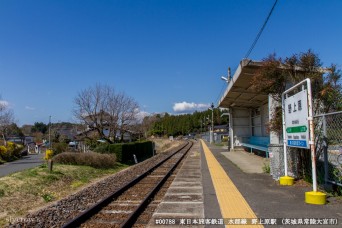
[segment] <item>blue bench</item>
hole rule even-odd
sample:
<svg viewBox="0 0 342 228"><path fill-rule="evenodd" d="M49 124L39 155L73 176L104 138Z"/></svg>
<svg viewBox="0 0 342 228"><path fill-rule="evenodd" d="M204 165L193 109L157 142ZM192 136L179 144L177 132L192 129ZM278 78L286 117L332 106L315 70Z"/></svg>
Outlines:
<svg viewBox="0 0 342 228"><path fill-rule="evenodd" d="M270 137L249 136L251 137L244 138L241 144L244 148L245 147L251 148L251 152L253 152L253 149L266 152L266 156L268 159L269 155L268 150L268 146L270 143L270 139L268 138Z"/></svg>

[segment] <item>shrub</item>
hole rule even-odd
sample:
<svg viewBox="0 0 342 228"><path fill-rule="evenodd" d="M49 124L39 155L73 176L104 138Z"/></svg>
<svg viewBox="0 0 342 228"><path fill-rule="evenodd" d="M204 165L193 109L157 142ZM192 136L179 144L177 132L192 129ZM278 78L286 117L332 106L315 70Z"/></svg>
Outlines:
<svg viewBox="0 0 342 228"><path fill-rule="evenodd" d="M7 155L7 148L4 146L0 146L0 156L5 159L5 158Z"/></svg>
<svg viewBox="0 0 342 228"><path fill-rule="evenodd" d="M95 148L95 151L99 153L111 154L115 154L118 162L120 162L126 164L133 164L134 162L133 154L135 154L137 158L138 162L144 161L145 160L153 156L153 145L151 141L146 141L144 142L140 142L121 144L107 144L99 145L99 146Z"/></svg>
<svg viewBox="0 0 342 228"><path fill-rule="evenodd" d="M5 190L1 189L0 190L0 197L6 196L5 195Z"/></svg>
<svg viewBox="0 0 342 228"><path fill-rule="evenodd" d="M122 155L123 149L123 145L125 144L112 144L108 146L108 151L107 153L115 154L118 161L122 163L125 163L125 160L123 160Z"/></svg>
<svg viewBox="0 0 342 228"><path fill-rule="evenodd" d="M55 155L59 154L66 151L68 147L68 144L66 143L60 142L62 143L54 143L52 144L52 148L54 152Z"/></svg>
<svg viewBox="0 0 342 228"><path fill-rule="evenodd" d="M6 144L6 148L9 150L14 151L16 148L16 144L12 142L8 141Z"/></svg>
<svg viewBox="0 0 342 228"><path fill-rule="evenodd" d="M85 165L90 166L96 168L110 168L116 165L116 159L115 154L101 154L93 152L81 153L69 152L65 152L60 154L59 154L54 157L53 160L56 163L74 165Z"/></svg>
<svg viewBox="0 0 342 228"><path fill-rule="evenodd" d="M145 142L141 142L125 144L123 145L122 154L122 159L125 161L132 162L133 164L133 154L135 154L137 158L138 162L144 161L145 160L153 156L153 144L151 141L147 141Z"/></svg>
<svg viewBox="0 0 342 228"><path fill-rule="evenodd" d="M0 158L6 161L11 161L16 159L21 156L21 152L24 146L16 144L12 142L8 142L7 141L6 146L0 146Z"/></svg>
<svg viewBox="0 0 342 228"><path fill-rule="evenodd" d="M76 156L80 156L80 153L68 152L64 152L60 154L59 154L54 157L53 156L53 161L57 163L64 164L68 164L73 165L77 164L76 157Z"/></svg>
<svg viewBox="0 0 342 228"><path fill-rule="evenodd" d="M91 149L89 150L94 150L97 146L102 145L103 145L103 144L94 139L85 139L85 144Z"/></svg>
<svg viewBox="0 0 342 228"><path fill-rule="evenodd" d="M21 153L23 150L24 146L19 144L15 144L16 146L13 152L13 154L17 157L21 157Z"/></svg>
<svg viewBox="0 0 342 228"><path fill-rule="evenodd" d="M102 153L108 153L109 148L110 144L109 144L103 143L105 144L101 144L95 147L94 150L95 152Z"/></svg>
<svg viewBox="0 0 342 228"><path fill-rule="evenodd" d="M13 151L11 147L5 146L7 147L3 146L0 146L0 154L3 160L8 161L16 160L15 159L15 157L13 157Z"/></svg>
<svg viewBox="0 0 342 228"><path fill-rule="evenodd" d="M43 198L45 202L49 202L53 200L54 198L54 196L50 194L43 194L42 197Z"/></svg>
<svg viewBox="0 0 342 228"><path fill-rule="evenodd" d="M269 174L270 172L270 167L269 163L264 163L262 168L263 172Z"/></svg>

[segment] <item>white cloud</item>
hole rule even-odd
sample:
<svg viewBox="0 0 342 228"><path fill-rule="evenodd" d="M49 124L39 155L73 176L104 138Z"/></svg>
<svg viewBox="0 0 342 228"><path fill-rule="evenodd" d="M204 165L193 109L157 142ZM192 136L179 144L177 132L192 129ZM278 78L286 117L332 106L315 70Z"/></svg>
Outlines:
<svg viewBox="0 0 342 228"><path fill-rule="evenodd" d="M138 109L135 110L136 114L136 115L138 122L142 122L143 120L146 116L150 116L151 114L145 111L142 111Z"/></svg>
<svg viewBox="0 0 342 228"><path fill-rule="evenodd" d="M195 102L189 103L184 101L182 102L174 103L173 109L174 111L179 113L182 112L186 113L191 112L204 110L209 108L210 106L210 104L204 104L198 103L200 104L193 103Z"/></svg>
<svg viewBox="0 0 342 228"><path fill-rule="evenodd" d="M4 100L0 100L0 105L4 107L8 107L9 106L9 102L8 102Z"/></svg>
<svg viewBox="0 0 342 228"><path fill-rule="evenodd" d="M35 108L34 107L26 106L25 105L25 109L30 110L35 110Z"/></svg>

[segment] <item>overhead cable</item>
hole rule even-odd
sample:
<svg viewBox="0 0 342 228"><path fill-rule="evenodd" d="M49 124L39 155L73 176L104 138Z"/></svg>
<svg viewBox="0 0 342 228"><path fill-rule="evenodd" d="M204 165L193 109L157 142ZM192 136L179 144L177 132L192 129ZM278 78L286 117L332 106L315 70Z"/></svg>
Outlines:
<svg viewBox="0 0 342 228"><path fill-rule="evenodd" d="M270 16L271 16L274 9L276 5L278 0L275 0L275 1L272 8L269 13L263 25L257 35L255 39L245 56L245 59L247 59L253 50L264 29L266 25L269 20Z"/></svg>

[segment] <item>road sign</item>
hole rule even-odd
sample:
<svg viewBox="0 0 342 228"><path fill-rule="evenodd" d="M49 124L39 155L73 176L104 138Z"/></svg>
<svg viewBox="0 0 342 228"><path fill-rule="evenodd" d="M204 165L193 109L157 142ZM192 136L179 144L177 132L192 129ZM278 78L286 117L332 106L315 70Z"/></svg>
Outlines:
<svg viewBox="0 0 342 228"><path fill-rule="evenodd" d="M287 139L287 146L291 147L306 148L308 149L310 147L309 142L309 137L308 114L308 104L307 100L308 100L307 90L304 89L297 93L296 93L291 96L287 95L284 100L285 127L286 130L285 133L286 134L285 139Z"/></svg>

